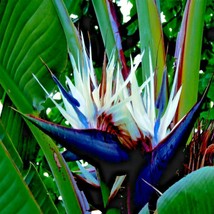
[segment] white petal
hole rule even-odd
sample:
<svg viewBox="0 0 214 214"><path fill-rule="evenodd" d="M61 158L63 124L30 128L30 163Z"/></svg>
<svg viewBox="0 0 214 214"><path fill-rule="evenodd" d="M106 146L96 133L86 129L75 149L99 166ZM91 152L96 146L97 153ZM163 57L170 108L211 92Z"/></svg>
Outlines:
<svg viewBox="0 0 214 214"><path fill-rule="evenodd" d="M167 134L167 129L169 126L175 115L178 105L182 88L181 86L180 88L174 98L174 99L169 101L167 108L162 118L161 117L161 122L158 135L159 135L159 141L163 139Z"/></svg>

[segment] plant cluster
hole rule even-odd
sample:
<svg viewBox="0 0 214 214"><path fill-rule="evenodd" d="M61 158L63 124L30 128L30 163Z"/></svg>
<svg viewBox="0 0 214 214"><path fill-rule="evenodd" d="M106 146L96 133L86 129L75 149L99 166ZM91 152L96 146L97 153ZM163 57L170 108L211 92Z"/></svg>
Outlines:
<svg viewBox="0 0 214 214"><path fill-rule="evenodd" d="M126 18L123 11L125 1L95 0L63 0L12 1L1 0L0 5L0 96L1 100L0 121L0 209L2 213L50 213L89 213L96 209L106 213L147 213L151 212L166 213L213 213L212 196L214 186L213 179L214 170L213 165L213 93L214 89L212 84L214 11L212 1L190 1L130 0L125 3L129 6L129 14ZM200 118L197 127L194 123Z"/></svg>

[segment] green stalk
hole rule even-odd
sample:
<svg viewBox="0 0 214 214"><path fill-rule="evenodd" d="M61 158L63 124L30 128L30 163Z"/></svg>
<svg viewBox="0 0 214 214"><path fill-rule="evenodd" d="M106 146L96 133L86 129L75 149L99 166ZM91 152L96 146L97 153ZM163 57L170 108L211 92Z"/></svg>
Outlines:
<svg viewBox="0 0 214 214"><path fill-rule="evenodd" d="M40 146L45 155L45 156L53 174L60 193L63 199L64 204L66 211L68 214L73 213L82 213L82 210L79 203L76 192L75 191L73 183L74 179L63 158L58 149L58 148L51 138L46 135L41 131L25 119L26 122Z"/></svg>
<svg viewBox="0 0 214 214"><path fill-rule="evenodd" d="M156 71L157 76L156 89L155 93L157 98L157 96L161 86L162 78L164 69L165 61L165 54L163 37L162 28L160 20L160 18L157 7L154 2L153 0L136 0L136 5L138 17L138 22L140 38L140 42L141 52L145 51L142 63L142 78L144 82L149 76L150 75L149 71L149 50L151 50L152 61L153 67Z"/></svg>
<svg viewBox="0 0 214 214"><path fill-rule="evenodd" d="M71 20L68 13L66 8L62 0L52 0L59 18L64 31L67 42L68 48L71 53L73 56L76 62L78 62L82 52L81 49L81 45L79 39L79 35L77 30Z"/></svg>
<svg viewBox="0 0 214 214"><path fill-rule="evenodd" d="M201 1L193 0L188 2L189 6L187 14L186 27L185 25L184 43L181 48L183 48L182 52L181 61L181 65L179 69L180 84L182 85L182 90L178 112L177 120L181 119L192 107L196 103L197 99L198 92L199 72L200 60L201 54L202 40L204 20L204 15L206 7L206 0Z"/></svg>
<svg viewBox="0 0 214 214"><path fill-rule="evenodd" d="M108 58L110 58L111 55L113 50L116 48L116 42L114 37L114 33L112 29L107 7L106 0L92 0L92 1L96 15L101 33L105 48L106 48L106 50ZM119 54L115 54L116 57Z"/></svg>

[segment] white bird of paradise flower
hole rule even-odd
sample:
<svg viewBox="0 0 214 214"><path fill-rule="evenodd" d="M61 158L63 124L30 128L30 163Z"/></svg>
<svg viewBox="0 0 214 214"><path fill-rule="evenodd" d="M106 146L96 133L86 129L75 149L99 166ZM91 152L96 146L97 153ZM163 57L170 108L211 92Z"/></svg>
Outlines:
<svg viewBox="0 0 214 214"><path fill-rule="evenodd" d="M93 67L91 47L88 56L84 42L82 42L82 47L84 59L83 63L79 60L78 65L70 53L70 58L73 68L74 84L67 76L66 79L70 96L66 95L65 90L55 76L51 73L54 80L57 84L61 93L65 109L61 107L50 95L35 76L34 77L39 83L46 93L57 107L61 113L71 126L76 129L90 129L92 128L109 132L116 135L122 144L129 149L133 149L137 146L139 142L143 143L143 148L147 151L154 149L162 139L164 139L170 131L169 126L175 115L181 92L181 87L176 93L176 84L178 71L176 70L175 76L167 107L163 109L156 110L154 76L154 72L151 60L151 55L149 55L150 73L150 77L139 87L136 75L136 71L143 58L143 54L138 61L134 64L131 58L131 67L129 77L124 81L119 64L115 65L115 58L113 54L107 66L104 64L102 76L102 80L99 84ZM149 139L149 141L149 145L144 143L148 141L144 139ZM81 62L84 66L80 65Z"/></svg>
<svg viewBox="0 0 214 214"><path fill-rule="evenodd" d="M157 100L155 97L154 69L152 65L151 55L149 52L149 60L150 74L147 80L140 86L137 80L136 71L143 58L143 53L139 60L134 64L131 58L131 66L129 76L124 80L119 62L117 64L113 53L106 67L106 59L104 62L101 81L98 82L93 65L91 48L89 48L89 57L82 37L82 48L81 58L77 63L70 53L70 58L73 69L73 83L67 76L66 79L69 91L66 90L46 65L59 89L63 100L64 106L59 105L40 83L38 79L34 76L46 93L57 107L71 127L69 128L45 121L32 115L24 115L37 126L57 140L71 152L72 160L76 160L80 158L84 158L88 161L97 164L98 168L103 164L119 164L124 163L123 167L126 174L133 176L135 180L134 199L135 205L139 208L143 206L149 201L155 189L150 186L156 186L168 164L180 145L184 145L198 116L202 104L209 88L211 80L202 97L182 119L171 128L170 124L175 116L178 105L181 92L181 87L177 90L178 69L180 62L180 56L178 59L175 73L170 95L168 101L165 94L166 90L166 84L167 74L165 70L161 87ZM127 167L132 160L133 155L139 154L140 158L144 163L140 161L134 162L138 168L134 175ZM119 177L119 183L116 178L116 186L120 185L126 176ZM100 183L95 182L97 186ZM115 192L115 185L113 189Z"/></svg>

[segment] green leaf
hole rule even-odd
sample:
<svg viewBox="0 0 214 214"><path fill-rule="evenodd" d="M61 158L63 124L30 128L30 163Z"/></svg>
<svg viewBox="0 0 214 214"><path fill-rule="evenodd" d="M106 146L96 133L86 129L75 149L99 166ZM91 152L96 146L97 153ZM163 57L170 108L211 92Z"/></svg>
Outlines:
<svg viewBox="0 0 214 214"><path fill-rule="evenodd" d="M14 163L16 163L16 165L18 169L22 169L23 165L22 159L21 158L14 145L10 136L10 135L11 134L6 131L4 126L1 120L0 121L0 139L3 143L4 145L7 149L11 156L12 156Z"/></svg>
<svg viewBox="0 0 214 214"><path fill-rule="evenodd" d="M76 184L73 177L68 168L56 145L53 141L51 141L53 140L43 133L37 128L28 122L27 123L34 136L38 142L44 153L52 172L56 180L56 182L63 200L67 213L72 213L70 212L75 211L76 213L80 213L82 212L82 208L80 206L78 197L79 192L76 191Z"/></svg>
<svg viewBox="0 0 214 214"><path fill-rule="evenodd" d="M129 73L129 69L127 67L126 61L122 47L122 39L120 35L118 22L117 18L116 11L112 2L111 1L99 0L92 0L93 5L97 19L101 33L104 45L105 45L106 52L109 59L113 55L111 54L115 54L116 60L119 61L122 68L122 74L124 79L126 79Z"/></svg>
<svg viewBox="0 0 214 214"><path fill-rule="evenodd" d="M45 61L52 70L58 73L64 68L67 61L66 55L67 57L66 43L62 29L54 8L51 1L49 0L44 1L38 0L31 2L27 2L23 0L17 1L13 0L9 1L1 1L0 6L0 11L2 11L0 18L0 61L1 73L6 72L8 76L8 81L10 81L6 89L3 84L5 77L1 77L1 83L8 94L12 84L19 86L19 90L33 103L35 107L38 107L39 102L45 98L41 96L42 90L34 80L32 77L32 73L38 76L49 89L53 87L53 83L48 81L49 75L45 68L41 62L40 57Z"/></svg>
<svg viewBox="0 0 214 214"><path fill-rule="evenodd" d="M17 169L10 156L3 144L1 140L0 143L0 196L0 209L2 214L5 213L5 214L9 212L14 213L32 213L32 209L35 214L38 213L42 213L40 209L33 196L24 182L21 175Z"/></svg>
<svg viewBox="0 0 214 214"><path fill-rule="evenodd" d="M178 109L178 116L177 120L181 119L192 107L196 103L198 94L199 72L201 55L202 39L203 33L204 19L204 15L206 7L206 0L202 1L187 1L186 10L184 14L181 28L179 42L177 42L177 52L181 47L181 62L179 68L179 75L180 81L178 87L182 84L182 91L180 99L180 103Z"/></svg>
<svg viewBox="0 0 214 214"><path fill-rule="evenodd" d="M99 26L101 33L103 41L103 42L105 46L108 58L110 58L111 55L113 50L116 48L116 43L113 30L111 25L110 18L108 12L107 4L105 0L92 0L93 5L96 15Z"/></svg>
<svg viewBox="0 0 214 214"><path fill-rule="evenodd" d="M30 133L29 129L22 119L18 113L14 111L11 107L13 105L12 103L7 96L4 103L4 106L1 118L1 122L2 130L0 127L0 133L5 137L2 141L17 165L21 172L24 169L28 168L29 164L29 162L34 161L38 151L38 144ZM22 164L20 166L20 160Z"/></svg>
<svg viewBox="0 0 214 214"><path fill-rule="evenodd" d="M25 181L30 189L41 209L43 213L49 213L53 214L58 213L58 212L52 200L51 199L45 186L34 165L32 164L31 163L30 168L25 178Z"/></svg>
<svg viewBox="0 0 214 214"><path fill-rule="evenodd" d="M205 167L191 173L176 183L172 186L165 192L163 194L158 200L156 213L161 214L181 213L190 214L195 214L202 213L211 214L214 212L213 201L213 195L214 183L213 179L214 175L214 167ZM141 210L140 214L148 213L148 204Z"/></svg>
<svg viewBox="0 0 214 214"><path fill-rule="evenodd" d="M108 186L100 179L100 183L102 198L104 206L105 208L108 204L108 201L110 193L110 190ZM106 212L108 214L116 214L120 213L120 210L116 208L108 208Z"/></svg>
<svg viewBox="0 0 214 214"><path fill-rule="evenodd" d="M64 68L67 61L67 54L66 41L62 27L54 7L51 0L36 0L32 2L27 2L23 0L18 1L12 0L10 1L1 1L0 6L0 39L0 71L1 75L0 84L7 93L16 108L22 112L33 113L33 105L38 109L41 107L39 105L44 96L39 85L32 76L32 72L41 79L46 88L52 88L52 81L48 81L49 75L41 61L40 56L50 68L58 73ZM75 183L73 178L62 157L59 152L57 147L51 139L36 128L31 124L27 123L35 138L43 151L54 176L64 203L65 208L67 213L75 212L82 213L74 187ZM17 132L20 132L18 125Z"/></svg>
<svg viewBox="0 0 214 214"><path fill-rule="evenodd" d="M62 0L53 0L53 3L54 5L64 31L67 42L67 44L68 48L77 63L80 57L82 52L81 49L81 45L79 39L80 39L79 36L78 32L71 20L68 13L66 8ZM49 66L48 67L52 70ZM43 83L42 85L44 85Z"/></svg>
<svg viewBox="0 0 214 214"><path fill-rule="evenodd" d="M64 2L69 13L70 14L81 15L82 13L82 8L83 0L64 0Z"/></svg>
<svg viewBox="0 0 214 214"><path fill-rule="evenodd" d="M204 167L188 175L182 179L170 188L162 195L158 201L157 209L159 214L175 213L196 214L201 213L212 214L214 211L213 202L212 197L213 199L214 180L213 182L214 172L214 167Z"/></svg>
<svg viewBox="0 0 214 214"><path fill-rule="evenodd" d="M139 214L150 214L148 203L140 210Z"/></svg>
<svg viewBox="0 0 214 214"><path fill-rule="evenodd" d="M165 60L165 54L163 37L162 28L158 11L155 1L151 0L146 0L144 1L140 0L136 0L136 5L138 17L138 22L140 37L140 42L141 52L145 51L144 56L142 62L143 81L144 81L148 78L150 74L149 73L150 69L149 68L149 50L151 50L152 62L153 68L156 69L157 75L157 85L155 95L156 93L156 98L157 96L161 86L162 78L164 70Z"/></svg>

